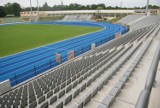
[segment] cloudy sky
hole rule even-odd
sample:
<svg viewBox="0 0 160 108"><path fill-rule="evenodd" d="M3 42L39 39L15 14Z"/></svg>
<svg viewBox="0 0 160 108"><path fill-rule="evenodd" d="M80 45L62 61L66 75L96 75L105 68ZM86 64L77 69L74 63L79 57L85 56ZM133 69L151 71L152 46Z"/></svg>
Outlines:
<svg viewBox="0 0 160 108"><path fill-rule="evenodd" d="M122 7L132 7L136 6L137 7L141 7L146 5L146 1L148 0L39 0L39 5L42 6L46 1L50 7L51 6L61 4L61 1L63 1L63 4L67 5L71 3L75 3L87 5L87 4L91 5L92 4L96 4L103 3L107 6L120 6L120 2L122 1ZM9 2L13 3L15 2L19 3L22 7L28 7L30 4L30 0L0 0L0 4L1 6ZM155 5L156 5L160 6L160 0L150 0L150 4ZM32 0L32 6L36 6L37 2L37 0Z"/></svg>

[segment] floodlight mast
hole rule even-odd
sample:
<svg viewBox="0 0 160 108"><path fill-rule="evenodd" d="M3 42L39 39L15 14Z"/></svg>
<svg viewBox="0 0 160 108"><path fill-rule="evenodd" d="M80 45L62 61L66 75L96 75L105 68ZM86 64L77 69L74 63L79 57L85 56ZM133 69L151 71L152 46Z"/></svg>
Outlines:
<svg viewBox="0 0 160 108"><path fill-rule="evenodd" d="M122 0L121 0L120 4L120 8L122 8Z"/></svg>
<svg viewBox="0 0 160 108"><path fill-rule="evenodd" d="M31 9L30 17L31 22L32 20L32 5L31 0L30 1L30 11Z"/></svg>
<svg viewBox="0 0 160 108"><path fill-rule="evenodd" d="M38 0L37 1L37 21L39 18L39 4Z"/></svg>
<svg viewBox="0 0 160 108"><path fill-rule="evenodd" d="M147 0L146 9L146 15L148 15L148 10L149 4L149 0Z"/></svg>

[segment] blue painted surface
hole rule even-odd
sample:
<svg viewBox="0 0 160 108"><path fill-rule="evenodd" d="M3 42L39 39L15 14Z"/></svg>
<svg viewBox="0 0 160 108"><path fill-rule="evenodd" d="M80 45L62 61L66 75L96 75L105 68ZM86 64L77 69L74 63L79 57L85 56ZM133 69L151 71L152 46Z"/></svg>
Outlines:
<svg viewBox="0 0 160 108"><path fill-rule="evenodd" d="M111 40L115 38L114 37L115 33L120 32L123 34L127 32L127 31L124 26L113 24L106 23L80 22L33 22L31 23L26 23L29 24L54 24L71 25L100 27L104 28L103 30L96 32L80 36L55 43L46 45L41 47L29 50L16 54L1 58L0 61L0 81L7 80L5 79L10 79L11 83L12 87L13 86L20 83L49 69L58 65L60 64L56 62L55 61L55 53L60 53L62 56L62 62L68 61L67 60L67 55L68 51L73 50L75 50L75 56L77 56L91 49L91 44L96 42L96 46L98 46Z"/></svg>

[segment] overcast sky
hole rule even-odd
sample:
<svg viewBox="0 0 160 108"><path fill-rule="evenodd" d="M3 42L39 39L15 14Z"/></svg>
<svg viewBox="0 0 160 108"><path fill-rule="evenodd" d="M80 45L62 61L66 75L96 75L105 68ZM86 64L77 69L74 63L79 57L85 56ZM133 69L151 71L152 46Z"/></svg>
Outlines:
<svg viewBox="0 0 160 108"><path fill-rule="evenodd" d="M141 7L146 5L146 2L147 0L39 0L39 5L42 6L46 1L50 7L51 6L61 4L61 1L63 1L63 4L66 5L70 4L71 3L75 3L87 5L103 3L107 6L120 6L121 1L122 1L122 7L132 7L136 6L137 7ZM0 0L0 4L1 6L9 2L12 3L16 2L20 4L23 7L29 7L30 3L30 0ZM150 0L150 4L155 5L156 5L160 6L160 0ZM34 6L34 8L37 4L37 0L32 0L32 6Z"/></svg>

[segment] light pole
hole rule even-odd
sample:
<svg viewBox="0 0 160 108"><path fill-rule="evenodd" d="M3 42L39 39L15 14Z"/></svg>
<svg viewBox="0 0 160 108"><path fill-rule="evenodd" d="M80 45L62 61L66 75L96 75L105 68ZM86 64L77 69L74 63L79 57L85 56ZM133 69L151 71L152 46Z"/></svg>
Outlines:
<svg viewBox="0 0 160 108"><path fill-rule="evenodd" d="M39 5L38 0L37 1L37 21L39 18Z"/></svg>
<svg viewBox="0 0 160 108"><path fill-rule="evenodd" d="M31 22L32 20L32 5L31 0L30 1L30 11L31 9L30 17Z"/></svg>
<svg viewBox="0 0 160 108"><path fill-rule="evenodd" d="M120 8L122 8L122 0L121 0L120 4Z"/></svg>
<svg viewBox="0 0 160 108"><path fill-rule="evenodd" d="M148 12L149 0L147 0L146 9L146 15L148 15Z"/></svg>

